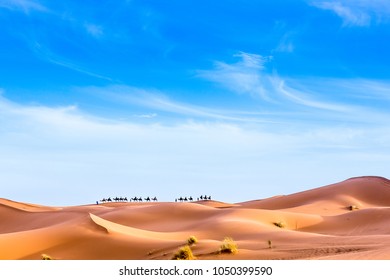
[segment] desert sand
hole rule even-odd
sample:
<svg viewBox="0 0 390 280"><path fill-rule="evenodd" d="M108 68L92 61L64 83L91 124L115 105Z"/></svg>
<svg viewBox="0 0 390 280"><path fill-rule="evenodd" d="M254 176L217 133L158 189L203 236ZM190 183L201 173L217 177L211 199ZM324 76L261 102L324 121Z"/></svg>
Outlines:
<svg viewBox="0 0 390 280"><path fill-rule="evenodd" d="M188 202L121 202L65 207L50 207L0 199L0 259L41 259L43 253L55 259L66 260L122 259L149 260L171 259L190 236L195 236L199 241L190 247L198 260L219 259L334 259L390 259L390 180L381 177L366 176L349 179L338 183L293 194L232 204L212 200ZM218 253L224 237L231 237L238 245L238 254Z"/></svg>

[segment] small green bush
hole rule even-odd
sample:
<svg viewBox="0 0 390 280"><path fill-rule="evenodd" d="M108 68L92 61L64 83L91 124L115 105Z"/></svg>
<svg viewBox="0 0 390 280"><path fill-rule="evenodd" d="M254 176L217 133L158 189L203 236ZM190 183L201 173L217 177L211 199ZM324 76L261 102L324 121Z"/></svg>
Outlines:
<svg viewBox="0 0 390 280"><path fill-rule="evenodd" d="M192 245L197 243L198 241L196 237L194 236L190 236L187 240L187 245L191 246Z"/></svg>
<svg viewBox="0 0 390 280"><path fill-rule="evenodd" d="M178 252L173 256L172 260L194 260L195 258L190 247L191 246L186 245L180 248L179 248Z"/></svg>
<svg viewBox="0 0 390 280"><path fill-rule="evenodd" d="M234 240L232 238L228 237L226 237L223 241L222 246L221 244L219 252L222 253L236 254L238 251L238 247Z"/></svg>

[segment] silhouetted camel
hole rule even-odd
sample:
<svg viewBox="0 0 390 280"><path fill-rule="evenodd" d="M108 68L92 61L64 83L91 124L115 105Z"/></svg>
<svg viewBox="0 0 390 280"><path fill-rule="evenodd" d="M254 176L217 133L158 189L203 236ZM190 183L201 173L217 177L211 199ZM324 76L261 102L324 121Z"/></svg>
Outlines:
<svg viewBox="0 0 390 280"><path fill-rule="evenodd" d="M157 202L157 197L154 197L152 200L156 202Z"/></svg>

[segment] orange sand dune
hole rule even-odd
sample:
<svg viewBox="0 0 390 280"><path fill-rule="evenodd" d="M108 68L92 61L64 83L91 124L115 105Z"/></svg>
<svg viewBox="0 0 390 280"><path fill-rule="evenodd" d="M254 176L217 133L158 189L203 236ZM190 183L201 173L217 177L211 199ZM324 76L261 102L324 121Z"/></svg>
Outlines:
<svg viewBox="0 0 390 280"><path fill-rule="evenodd" d="M183 203L166 202L122 203L113 203L66 207L51 207L0 199L0 259L40 259L42 254L47 254L56 259L171 259L177 250L186 243L187 238L193 234L199 241L191 247L196 258L201 259L390 259L390 181L384 178L367 176L348 179L342 182L293 194L232 204L212 200ZM239 249L238 254L219 254L219 247L226 236L233 238Z"/></svg>

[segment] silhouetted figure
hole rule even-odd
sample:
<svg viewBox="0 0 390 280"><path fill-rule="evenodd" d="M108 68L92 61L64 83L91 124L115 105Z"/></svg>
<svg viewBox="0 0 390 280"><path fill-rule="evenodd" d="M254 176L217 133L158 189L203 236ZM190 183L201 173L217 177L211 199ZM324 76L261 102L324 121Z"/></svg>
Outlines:
<svg viewBox="0 0 390 280"><path fill-rule="evenodd" d="M112 202L112 199L109 197L107 200L107 202Z"/></svg>
<svg viewBox="0 0 390 280"><path fill-rule="evenodd" d="M150 197L147 197L145 200L145 201L150 202Z"/></svg>
<svg viewBox="0 0 390 280"><path fill-rule="evenodd" d="M203 200L203 195L201 195L200 198L200 200Z"/></svg>
<svg viewBox="0 0 390 280"><path fill-rule="evenodd" d="M143 201L141 196L140 198L139 196L138 201L141 202Z"/></svg>
<svg viewBox="0 0 390 280"><path fill-rule="evenodd" d="M186 196L184 199L184 201L186 201L187 203L188 200Z"/></svg>
<svg viewBox="0 0 390 280"><path fill-rule="evenodd" d="M183 202L183 198L181 196L179 199L180 202Z"/></svg>
<svg viewBox="0 0 390 280"><path fill-rule="evenodd" d="M208 200L211 200L211 196L210 197L209 195Z"/></svg>
<svg viewBox="0 0 390 280"><path fill-rule="evenodd" d="M124 197L124 201L128 202L126 201L128 201L127 197Z"/></svg>
<svg viewBox="0 0 390 280"><path fill-rule="evenodd" d="M157 197L154 197L153 200L155 202L157 202Z"/></svg>
<svg viewBox="0 0 390 280"><path fill-rule="evenodd" d="M189 198L189 202L190 200L192 203L193 199L191 195Z"/></svg>

